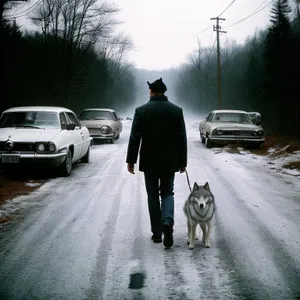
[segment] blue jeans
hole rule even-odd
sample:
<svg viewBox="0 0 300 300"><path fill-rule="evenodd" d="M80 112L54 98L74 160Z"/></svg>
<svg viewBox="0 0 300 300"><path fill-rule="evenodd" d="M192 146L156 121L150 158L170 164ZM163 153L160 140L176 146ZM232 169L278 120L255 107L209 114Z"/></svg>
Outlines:
<svg viewBox="0 0 300 300"><path fill-rule="evenodd" d="M145 182L148 199L148 206L150 218L151 226L151 230L153 234L157 236L161 236L162 232L163 224L168 224L173 226L174 222L174 181L175 173L167 174L160 174L144 173L145 178ZM161 205L160 202L160 196L161 198Z"/></svg>

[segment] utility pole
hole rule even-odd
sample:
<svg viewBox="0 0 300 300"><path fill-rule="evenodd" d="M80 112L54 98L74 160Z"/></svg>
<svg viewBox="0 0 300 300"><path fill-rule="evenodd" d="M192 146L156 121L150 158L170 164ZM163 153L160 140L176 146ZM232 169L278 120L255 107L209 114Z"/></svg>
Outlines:
<svg viewBox="0 0 300 300"><path fill-rule="evenodd" d="M223 18L217 17L215 18L211 18L211 20L216 20L216 24L213 28L213 30L217 32L217 51L218 69L218 107L220 110L222 106L221 103L221 70L220 51L220 47L219 34L222 33L226 33L226 31L221 31L221 26L219 26L219 21L226 20Z"/></svg>

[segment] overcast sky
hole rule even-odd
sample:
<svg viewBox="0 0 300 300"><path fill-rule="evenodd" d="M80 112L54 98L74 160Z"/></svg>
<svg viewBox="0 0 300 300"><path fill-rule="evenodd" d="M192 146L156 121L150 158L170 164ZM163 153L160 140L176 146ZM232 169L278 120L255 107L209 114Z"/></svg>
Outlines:
<svg viewBox="0 0 300 300"><path fill-rule="evenodd" d="M216 38L216 34L213 30L214 21L209 19L218 16L234 0L113 0L108 1L116 4L120 9L118 17L123 23L119 26L118 30L124 32L132 37L136 49L128 55L129 60L134 63L136 67L154 70L159 70L177 66L183 63L186 59L187 55L197 48L197 37L203 46L212 45ZM265 6L272 1L269 0L235 0L233 5L221 16L227 20L221 23L222 29L228 32L221 35L221 45L228 39L235 40L239 43L243 43L248 36L254 34L255 30L265 28L269 21L270 10L271 4ZM234 26L229 26L247 17L257 10L266 7L259 12ZM21 4L19 10L26 8L26 5ZM38 0L31 0L29 5Z"/></svg>
<svg viewBox="0 0 300 300"><path fill-rule="evenodd" d="M149 69L162 69L177 66L184 62L188 53L197 47L197 36L203 46L213 44L217 35L213 30L214 21L210 20L211 17L217 17L234 0L120 0L116 2L122 10L120 13L120 19L125 21L121 28L126 32L130 34L136 46L136 50L129 55L129 59L134 62L137 67ZM239 43L243 43L247 36L254 34L256 28L264 28L269 22L270 9L271 4L261 11L248 19L234 26L226 27L248 16L257 9L263 8L271 0L236 0L233 5L221 16L227 20L221 23L222 29L228 32L221 36L221 43L227 39L234 39ZM205 32L199 33L204 29L209 28Z"/></svg>

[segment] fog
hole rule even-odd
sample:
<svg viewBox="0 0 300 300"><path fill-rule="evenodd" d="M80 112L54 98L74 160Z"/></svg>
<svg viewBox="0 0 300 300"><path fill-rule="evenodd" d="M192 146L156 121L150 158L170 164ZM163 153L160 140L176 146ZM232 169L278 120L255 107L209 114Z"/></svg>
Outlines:
<svg viewBox="0 0 300 300"><path fill-rule="evenodd" d="M136 89L135 100L134 104L125 109L120 110L119 113L123 118L129 117L133 117L135 108L146 103L150 99L148 86L147 81L152 82L160 78L162 78L167 87L167 90L165 94L168 98L169 101L183 108L185 118L200 120L206 115L205 109L197 111L196 112L189 108L188 101L190 96L187 92L186 97L178 96L177 89L178 82L180 79L180 68L175 68L159 70L155 70L137 69L135 67L134 72Z"/></svg>

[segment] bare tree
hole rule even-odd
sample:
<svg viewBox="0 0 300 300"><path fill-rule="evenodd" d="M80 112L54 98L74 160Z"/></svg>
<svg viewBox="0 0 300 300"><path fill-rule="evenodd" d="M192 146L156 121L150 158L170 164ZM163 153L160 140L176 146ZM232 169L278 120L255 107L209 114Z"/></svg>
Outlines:
<svg viewBox="0 0 300 300"><path fill-rule="evenodd" d="M86 54L94 51L95 45L105 38L109 38L115 27L119 22L115 19L115 15L119 10L112 4L107 4L106 2L97 0L42 0L43 3L30 19L41 29L45 42L58 43L57 50L61 52L59 55L63 56L63 69L65 73L63 79L65 105L68 105L68 101L70 94L74 90L75 84L77 91L80 81L78 77L90 67L89 62L82 63L82 59ZM59 60L58 64L62 64Z"/></svg>
<svg viewBox="0 0 300 300"><path fill-rule="evenodd" d="M4 10L6 9L6 5L9 3L10 4L14 4L20 2L28 2L31 0L0 0L0 22L2 21Z"/></svg>
<svg viewBox="0 0 300 300"><path fill-rule="evenodd" d="M111 85L114 86L123 79L123 77L127 75L128 71L132 68L132 64L128 63L124 63L125 58L127 53L134 48L134 44L129 36L122 33L116 35L108 38L103 39L99 46L99 51L106 59L109 63L109 70L111 78Z"/></svg>
<svg viewBox="0 0 300 300"><path fill-rule="evenodd" d="M114 18L115 14L119 11L113 4L109 4L96 0L42 0L43 2L39 9L32 18L33 22L40 27L45 37L45 38L50 36L60 38L72 45L72 48L78 48L88 50L101 38L109 36L114 28L114 26L120 23Z"/></svg>
<svg viewBox="0 0 300 300"><path fill-rule="evenodd" d="M198 47L188 58L188 62L181 68L181 72L180 79L183 90L189 91L189 99L193 102L192 105L202 110L209 110L209 107L211 107L210 99L212 94L210 90L215 86L216 82L216 72L217 68L216 61L216 52L214 46L209 47L205 48L201 46L200 42L198 40Z"/></svg>

